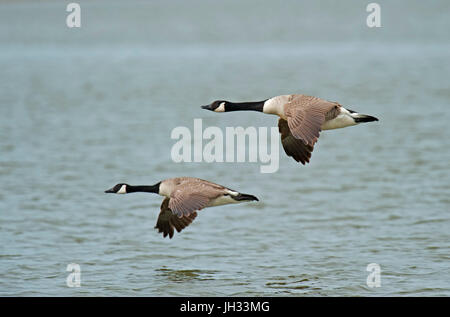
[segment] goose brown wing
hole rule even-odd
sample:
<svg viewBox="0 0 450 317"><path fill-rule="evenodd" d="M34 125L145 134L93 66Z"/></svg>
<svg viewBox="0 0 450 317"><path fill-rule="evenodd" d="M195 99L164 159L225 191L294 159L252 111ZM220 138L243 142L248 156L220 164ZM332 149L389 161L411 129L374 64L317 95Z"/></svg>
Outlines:
<svg viewBox="0 0 450 317"><path fill-rule="evenodd" d="M168 234L171 239L174 234L174 229L180 232L186 227L191 224L194 219L196 218L197 214L195 211L186 216L179 217L170 210L169 205L170 198L165 198L161 205L161 210L156 223L155 229L158 229L158 232L163 234L164 239Z"/></svg>
<svg viewBox="0 0 450 317"><path fill-rule="evenodd" d="M284 105L288 126L292 136L303 141L305 145L314 146L320 136L321 127L326 120L329 120L336 116L339 112L340 105L337 103L324 100L320 98L302 95L298 95Z"/></svg>
<svg viewBox="0 0 450 317"><path fill-rule="evenodd" d="M281 135L281 140L285 153L289 156L294 158L297 162L301 162L304 165L310 161L311 155L312 150L313 151L314 147L306 144L300 139L295 138L291 133L287 121L283 119L279 119L278 123L279 131Z"/></svg>
<svg viewBox="0 0 450 317"><path fill-rule="evenodd" d="M187 216L193 212L205 208L211 201L224 193L224 189L217 188L205 182L197 181L199 182L187 182L177 186L170 196L169 207L178 217Z"/></svg>

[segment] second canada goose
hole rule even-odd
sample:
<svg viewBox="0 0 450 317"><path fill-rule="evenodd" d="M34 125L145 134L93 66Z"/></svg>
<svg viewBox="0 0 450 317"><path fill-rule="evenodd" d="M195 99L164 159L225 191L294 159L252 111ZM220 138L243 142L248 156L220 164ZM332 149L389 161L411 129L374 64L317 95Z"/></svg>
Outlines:
<svg viewBox="0 0 450 317"><path fill-rule="evenodd" d="M332 102L316 97L298 94L293 94L289 95L282 95L261 101L253 102L231 102L223 100L217 100L201 108L217 112L246 111L246 110L264 112L262 113L278 115L279 117L278 125L283 147L287 155L292 157L298 162L304 164L310 161L311 154L322 130L327 130L347 127L359 124L365 122L378 121L378 119L372 116L361 114L345 108L337 102Z"/></svg>
<svg viewBox="0 0 450 317"><path fill-rule="evenodd" d="M161 205L161 210L155 228L162 232L165 238L168 234L171 239L175 229L179 232L190 224L197 217L197 212L203 208L243 202L248 201L258 201L258 198L252 195L240 193L229 188L201 179L190 177L178 177L164 180L154 185L144 185L134 186L123 183L119 183L112 188L105 191L105 193L125 194L137 192L143 192L156 193L165 197Z"/></svg>

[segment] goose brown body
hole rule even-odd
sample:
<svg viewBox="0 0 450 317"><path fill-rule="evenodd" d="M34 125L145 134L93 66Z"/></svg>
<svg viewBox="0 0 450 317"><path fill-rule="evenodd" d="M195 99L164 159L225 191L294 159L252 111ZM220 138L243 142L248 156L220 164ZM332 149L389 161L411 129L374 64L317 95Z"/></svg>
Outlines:
<svg viewBox="0 0 450 317"><path fill-rule="evenodd" d="M347 127L363 122L378 121L378 119L372 116L357 113L354 111L346 109L339 103L326 100L316 97L299 94L291 94L278 96L258 102L244 102L238 103L221 100L217 101L201 108L217 112L224 112L244 110L251 110L279 116L279 120L278 124L282 145L287 155L292 157L298 162L305 164L310 161L311 154L322 130L328 130Z"/></svg>
<svg viewBox="0 0 450 317"><path fill-rule="evenodd" d="M288 101L283 106L284 118L280 117L278 125L281 136L281 141L286 154L292 157L298 162L304 164L310 161L312 151L314 150L314 146L319 137L325 122L335 119L340 113L342 109L341 105L336 102L331 102L320 98L302 95L289 95Z"/></svg>
<svg viewBox="0 0 450 317"><path fill-rule="evenodd" d="M118 184L105 192L110 193L125 194L133 192L153 192L165 197L161 205L160 212L155 228L166 237L168 234L171 239L176 229L179 232L191 224L193 220L197 217L197 211L210 207L238 203L246 201L258 201L258 198L252 195L240 193L224 186L202 179L190 177L179 177L164 180L152 186L134 186L126 184Z"/></svg>

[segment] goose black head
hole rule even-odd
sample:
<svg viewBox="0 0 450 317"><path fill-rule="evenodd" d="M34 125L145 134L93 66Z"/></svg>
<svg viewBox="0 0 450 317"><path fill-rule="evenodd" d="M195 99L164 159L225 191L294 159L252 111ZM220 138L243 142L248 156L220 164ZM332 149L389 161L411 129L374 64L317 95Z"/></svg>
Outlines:
<svg viewBox="0 0 450 317"><path fill-rule="evenodd" d="M109 189L104 192L107 193L124 194L128 193L127 189L129 186L129 185L124 183L120 183Z"/></svg>
<svg viewBox="0 0 450 317"><path fill-rule="evenodd" d="M225 106L227 102L228 101L221 100L217 100L208 105L202 106L202 108L208 110L216 112L225 112Z"/></svg>

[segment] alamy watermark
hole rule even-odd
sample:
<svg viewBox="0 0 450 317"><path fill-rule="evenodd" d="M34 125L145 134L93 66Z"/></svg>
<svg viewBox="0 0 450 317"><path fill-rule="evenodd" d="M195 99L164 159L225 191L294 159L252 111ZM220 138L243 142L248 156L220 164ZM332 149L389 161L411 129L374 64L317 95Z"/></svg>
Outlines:
<svg viewBox="0 0 450 317"><path fill-rule="evenodd" d="M172 146L171 153L171 157L173 161L177 163L184 162L205 162L209 163L216 162L238 163L242 162L261 163L260 168L260 173L273 173L279 170L279 151L280 135L277 127L249 127L245 128L241 127L226 127L224 132L220 127L209 126L203 130L203 123L202 119L194 119L193 133L188 127L177 127L172 130L171 135L172 139L179 140ZM208 141L204 144L204 140Z"/></svg>
<svg viewBox="0 0 450 317"><path fill-rule="evenodd" d="M374 2L375 3L369 3L366 8L366 11L371 13L366 17L366 22L367 26L371 28L376 27L381 27L381 8L379 4Z"/></svg>
<svg viewBox="0 0 450 317"><path fill-rule="evenodd" d="M367 265L366 270L367 271L371 273L367 276L367 278L366 283L369 288L380 287L381 287L381 268L379 264L375 263L371 263Z"/></svg>
<svg viewBox="0 0 450 317"><path fill-rule="evenodd" d="M75 263L72 263L67 265L66 271L71 273L67 276L66 281L66 285L69 287L80 287L81 285L81 270L80 265Z"/></svg>
<svg viewBox="0 0 450 317"><path fill-rule="evenodd" d="M81 8L79 4L74 2L75 3L69 3L66 8L66 12L71 12L67 15L66 19L66 23L67 27L71 28L76 27L78 28L81 27Z"/></svg>
<svg viewBox="0 0 450 317"><path fill-rule="evenodd" d="M75 2L71 2L66 7L66 12L70 12L66 18L66 23L67 27L72 28L76 27L77 28L81 28L81 6ZM379 4L375 2L371 2L366 6L366 10L369 14L366 19L367 26L371 28L376 27L381 27L381 8Z"/></svg>

